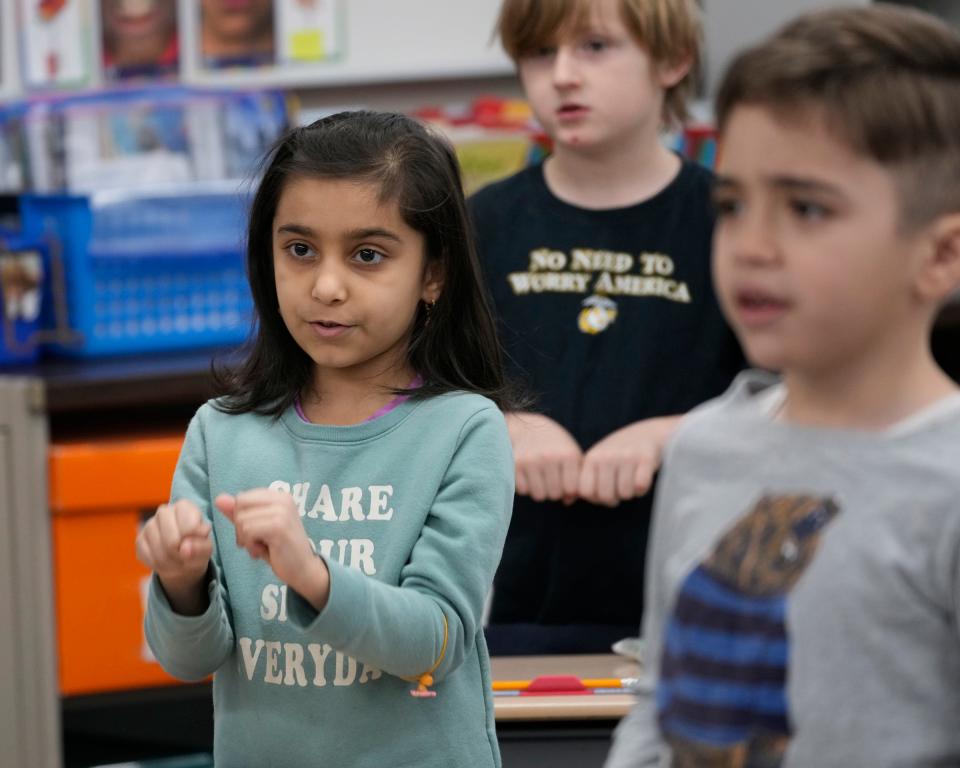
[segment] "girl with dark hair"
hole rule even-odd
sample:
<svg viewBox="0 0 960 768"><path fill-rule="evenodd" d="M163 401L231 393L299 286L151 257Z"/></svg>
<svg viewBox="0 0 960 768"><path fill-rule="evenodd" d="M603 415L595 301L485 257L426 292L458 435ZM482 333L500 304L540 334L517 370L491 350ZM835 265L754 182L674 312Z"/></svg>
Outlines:
<svg viewBox="0 0 960 768"><path fill-rule="evenodd" d="M138 557L153 570L146 620L147 641L166 670L186 680L214 675L215 730L214 755L217 765L500 766L481 616L509 522L515 472L501 407L511 407L501 368L501 355L469 233L456 158L448 143L408 117L349 111L292 131L275 145L251 206L248 236L248 272L259 323L244 362L218 373L224 396L201 407L191 423L173 481L172 503L160 507L137 538Z"/></svg>

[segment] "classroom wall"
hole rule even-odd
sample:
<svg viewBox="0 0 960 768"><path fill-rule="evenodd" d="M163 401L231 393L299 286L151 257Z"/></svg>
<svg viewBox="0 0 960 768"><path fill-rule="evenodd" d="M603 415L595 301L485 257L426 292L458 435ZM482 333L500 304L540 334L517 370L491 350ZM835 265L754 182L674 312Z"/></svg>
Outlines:
<svg viewBox="0 0 960 768"><path fill-rule="evenodd" d="M702 0L706 49L705 74L708 95L713 93L728 61L736 51L761 39L798 14L811 10L839 3L822 0ZM870 0L844 0L845 5L868 5ZM956 0L942 0L943 5L956 4Z"/></svg>
<svg viewBox="0 0 960 768"><path fill-rule="evenodd" d="M306 110L323 110L343 106L364 106L377 109L408 110L428 105L466 103L479 96L492 95L507 98L521 98L522 91L513 73L486 77L381 83L334 86L303 87L295 90ZM797 14L826 5L825 0L701 0L704 14L705 63L703 99L707 99L713 94L724 67L737 50L764 37ZM960 3L956 0L901 0L902 4L919 7L960 23ZM870 0L844 0L852 4L868 5Z"/></svg>
<svg viewBox="0 0 960 768"><path fill-rule="evenodd" d="M504 98L522 98L522 90L513 74L501 76L476 78L448 79L382 84L368 84L349 86L295 89L305 116L317 111L328 111L340 107L364 107L373 109L397 111L412 111L426 106L466 104L479 97L489 95Z"/></svg>
<svg viewBox="0 0 960 768"><path fill-rule="evenodd" d="M892 0L893 2L918 8L937 15L960 26L960 2L957 0Z"/></svg>

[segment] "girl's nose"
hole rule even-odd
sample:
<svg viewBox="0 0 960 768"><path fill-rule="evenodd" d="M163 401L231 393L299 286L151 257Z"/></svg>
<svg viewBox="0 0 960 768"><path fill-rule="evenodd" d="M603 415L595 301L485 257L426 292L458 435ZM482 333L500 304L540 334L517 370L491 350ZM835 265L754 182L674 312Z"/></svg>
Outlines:
<svg viewBox="0 0 960 768"><path fill-rule="evenodd" d="M347 298L347 289L345 277L337 266L329 263L333 260L321 260L314 273L311 295L315 300L325 304L333 304L342 303Z"/></svg>

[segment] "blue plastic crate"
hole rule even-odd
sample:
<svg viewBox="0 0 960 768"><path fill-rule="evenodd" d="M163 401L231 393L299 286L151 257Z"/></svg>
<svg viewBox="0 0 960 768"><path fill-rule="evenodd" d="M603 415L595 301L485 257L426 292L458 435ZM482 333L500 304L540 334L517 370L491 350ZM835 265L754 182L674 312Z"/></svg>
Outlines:
<svg viewBox="0 0 960 768"><path fill-rule="evenodd" d="M52 344L54 353L85 357L137 353L236 343L245 339L251 328L252 302L245 274L244 237L247 198L236 191L176 191L165 193L98 193L90 196L28 195L21 198L21 214L24 233L49 240L51 250L59 248L64 266L69 325L78 337L74 342ZM53 328L54 318L47 311L45 325ZM52 298L44 303L48 309L55 305Z"/></svg>

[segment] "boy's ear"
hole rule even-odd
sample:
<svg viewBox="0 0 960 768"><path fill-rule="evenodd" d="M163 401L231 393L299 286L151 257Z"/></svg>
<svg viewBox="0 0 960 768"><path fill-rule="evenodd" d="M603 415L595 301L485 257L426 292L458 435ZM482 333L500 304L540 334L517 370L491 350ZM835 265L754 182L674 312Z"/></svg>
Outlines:
<svg viewBox="0 0 960 768"><path fill-rule="evenodd" d="M683 56L675 61L669 62L665 61L657 65L656 70L656 74L657 82L662 89L666 90L674 86L681 81L690 71L692 64L692 58L689 56Z"/></svg>
<svg viewBox="0 0 960 768"><path fill-rule="evenodd" d="M936 301L941 301L960 288L960 212L944 215L932 224L930 246L917 278L917 287L923 297Z"/></svg>
<svg viewBox="0 0 960 768"><path fill-rule="evenodd" d="M439 260L428 263L425 270L423 288L421 296L422 300L429 304L436 302L439 298L442 292L443 286L443 273L441 262Z"/></svg>

